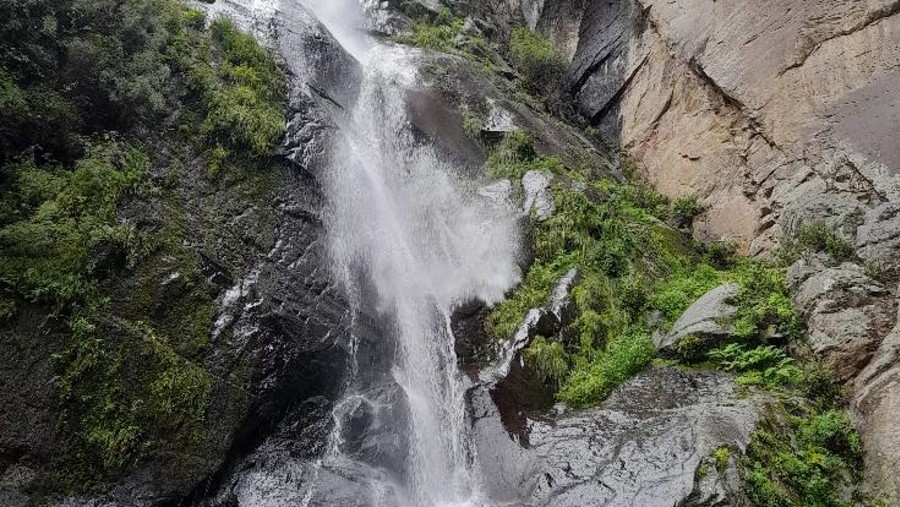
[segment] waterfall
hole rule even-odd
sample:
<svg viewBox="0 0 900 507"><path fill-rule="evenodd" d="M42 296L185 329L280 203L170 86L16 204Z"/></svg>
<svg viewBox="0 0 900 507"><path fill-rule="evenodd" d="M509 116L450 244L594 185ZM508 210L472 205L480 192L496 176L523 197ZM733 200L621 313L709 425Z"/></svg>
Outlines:
<svg viewBox="0 0 900 507"><path fill-rule="evenodd" d="M360 32L340 21L356 19L348 2L307 0L308 5L364 67L364 76L356 106L336 120L339 128L325 185L329 205L325 221L334 274L350 295L355 310L371 308L382 325L383 346L394 350L388 377L401 389L407 417L387 423L401 426L407 443L405 461L396 490L396 502L408 507L485 505L479 494L477 462L470 441L464 394L468 383L459 370L449 318L455 307L476 299L492 304L520 279L516 261L518 233L513 217L496 209L476 195L474 183L461 178L461 170L439 154L431 144L417 137L407 111L407 97L420 86L416 63L419 51L364 39ZM349 385L345 400L352 404L365 397L365 385ZM333 459L341 455L340 435L336 436ZM344 413L336 416L336 433L341 433Z"/></svg>

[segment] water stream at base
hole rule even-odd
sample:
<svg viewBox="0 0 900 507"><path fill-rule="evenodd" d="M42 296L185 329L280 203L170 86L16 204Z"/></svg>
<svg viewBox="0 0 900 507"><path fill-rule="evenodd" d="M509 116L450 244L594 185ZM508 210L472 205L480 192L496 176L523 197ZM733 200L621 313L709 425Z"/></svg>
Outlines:
<svg viewBox="0 0 900 507"><path fill-rule="evenodd" d="M395 352L388 378L401 389L405 417L382 421L382 425L402 434L406 442L403 469L372 475L371 494L372 505L416 507L485 506L480 494L477 459L472 446L464 396L468 383L458 369L449 317L456 306L476 299L490 303L498 300L520 277L515 261L518 241L514 219L477 198L470 183L459 177L460 171L437 153L433 146L416 137L407 110L407 97L419 86L415 50L379 43L355 35L355 26L349 27L341 21L356 22L354 1L310 0L304 1L363 65L364 76L356 106L337 121L339 129L325 187L329 205L325 221L334 273L346 288L355 311L374 313L384 336L377 337ZM381 403L368 397L365 386L351 378L343 401L335 408L335 429L326 462L352 459L344 454L344 436L351 409L361 403Z"/></svg>

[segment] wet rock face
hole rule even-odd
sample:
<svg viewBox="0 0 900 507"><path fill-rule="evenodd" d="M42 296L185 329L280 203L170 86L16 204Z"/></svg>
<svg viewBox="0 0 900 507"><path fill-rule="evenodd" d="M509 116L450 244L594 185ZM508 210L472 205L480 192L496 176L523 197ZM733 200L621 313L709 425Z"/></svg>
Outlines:
<svg viewBox="0 0 900 507"><path fill-rule="evenodd" d="M496 419L477 394L473 398L480 457L489 489L498 500L518 501L530 506L623 506L669 507L673 505L725 505L738 497L737 458L730 460L726 469L697 471L712 452L727 445L737 457L746 446L764 404L762 399L736 397L731 376L717 372L688 372L673 368L650 368L616 390L600 408L563 414L545 419L528 421L528 448L523 447L504 437L504 430L496 426Z"/></svg>
<svg viewBox="0 0 900 507"><path fill-rule="evenodd" d="M752 400L735 401L733 384L729 376L716 373L688 373L675 369L651 369L633 380L611 396L600 409L561 417L554 425L536 426L531 433L532 446L544 462L540 474L528 482L534 505L582 506L586 497L591 499L590 505L617 506L670 506L690 496L695 487L695 475L702 460L720 446L732 446L739 450L745 448L758 416L758 408Z"/></svg>

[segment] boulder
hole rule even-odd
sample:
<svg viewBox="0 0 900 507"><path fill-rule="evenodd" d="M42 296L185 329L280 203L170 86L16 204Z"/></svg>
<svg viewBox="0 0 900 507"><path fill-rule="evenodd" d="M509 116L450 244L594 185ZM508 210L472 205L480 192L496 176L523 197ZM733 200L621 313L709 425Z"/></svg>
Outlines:
<svg viewBox="0 0 900 507"><path fill-rule="evenodd" d="M522 179L522 184L525 195L525 199L522 211L523 215L527 216L533 212L535 217L539 221L545 221L555 212L555 204L549 190L553 179L553 174L547 171L532 170L525 173Z"/></svg>
<svg viewBox="0 0 900 507"><path fill-rule="evenodd" d="M848 262L828 268L820 258L802 259L790 268L788 277L794 288L793 302L807 326L807 336L810 347L837 375L840 380L846 381L855 376L868 362L894 324L895 318L895 301L889 290L868 276L860 265Z"/></svg>
<svg viewBox="0 0 900 507"><path fill-rule="evenodd" d="M658 333L653 337L657 347L663 355L677 356L679 352L679 346L686 337L693 336L704 342L714 342L731 335L734 331L731 320L736 311L736 307L730 302L739 294L740 286L735 283L728 283L715 288L703 295L687 309L675 323L667 334Z"/></svg>

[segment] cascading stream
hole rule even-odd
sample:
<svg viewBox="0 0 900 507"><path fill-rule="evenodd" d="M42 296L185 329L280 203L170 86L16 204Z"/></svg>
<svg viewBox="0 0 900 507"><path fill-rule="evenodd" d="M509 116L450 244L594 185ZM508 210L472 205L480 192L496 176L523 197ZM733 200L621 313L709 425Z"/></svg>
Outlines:
<svg viewBox="0 0 900 507"><path fill-rule="evenodd" d="M514 219L477 198L472 183L459 178L460 170L441 157L430 144L416 137L407 112L407 96L419 86L415 63L420 54L414 50L354 38L354 30L335 25L340 8L311 0L307 4L364 66L364 80L354 109L338 120L340 135L335 147L325 190L330 204L326 221L333 270L359 305L365 285L378 301L365 301L387 325L383 340L396 351L390 375L402 391L408 415L403 427L408 445L406 463L396 501L412 507L480 505L476 460L471 448L464 396L467 382L458 370L449 318L455 306L476 299L494 303L520 278L516 264L517 232ZM347 397L359 396L359 386L348 388Z"/></svg>

